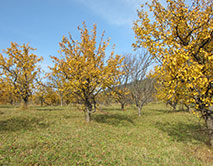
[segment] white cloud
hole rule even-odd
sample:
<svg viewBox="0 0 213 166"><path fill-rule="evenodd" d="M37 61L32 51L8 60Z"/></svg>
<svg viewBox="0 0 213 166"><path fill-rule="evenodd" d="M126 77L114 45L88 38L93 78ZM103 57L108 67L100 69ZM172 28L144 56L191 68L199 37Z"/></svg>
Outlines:
<svg viewBox="0 0 213 166"><path fill-rule="evenodd" d="M137 18L137 8L139 8L141 1L137 0L75 0L79 3L90 10L97 15L98 15L107 21L109 24L119 26L132 26L132 22Z"/></svg>

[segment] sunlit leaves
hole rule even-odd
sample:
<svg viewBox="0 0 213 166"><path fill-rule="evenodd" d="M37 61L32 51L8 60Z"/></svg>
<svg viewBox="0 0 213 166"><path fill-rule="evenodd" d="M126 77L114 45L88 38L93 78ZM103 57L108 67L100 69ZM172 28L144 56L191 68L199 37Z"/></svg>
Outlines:
<svg viewBox="0 0 213 166"><path fill-rule="evenodd" d="M167 1L167 6L161 5L160 1L154 0L149 4L146 4L150 12L145 12L145 7L138 12L139 19L135 22L133 30L135 31L137 42L132 45L136 48L139 47L143 47L147 48L154 58L161 64L155 68L155 72L153 76L158 79L159 86L159 96L164 99L169 100L184 100L184 102L188 104L205 114L205 113L200 110L208 110L209 106L213 104L212 93L212 82L213 80L212 75L213 71L212 50L212 33L213 23L211 18L212 16L212 1L206 1L202 0L194 1L188 7L182 0L178 1L171 0Z"/></svg>
<svg viewBox="0 0 213 166"><path fill-rule="evenodd" d="M139 47L145 47L159 64L155 69L153 76L157 79L159 88L158 90L160 98L175 103L181 100L199 114L206 122L210 138L210 143L213 147L213 113L212 109L213 101L213 94L212 90L213 80L213 63L212 56L213 58L212 50L213 44L212 39L213 35L212 6L213 5L211 0L193 0L189 7L184 0L167 0L166 6L161 4L158 0L152 0L151 4L146 4L146 6L152 14L152 22L150 16L144 11L145 7L138 12L139 19L135 23L133 28L136 35L137 42L132 45L136 48Z"/></svg>
<svg viewBox="0 0 213 166"><path fill-rule="evenodd" d="M38 57L37 55L29 53L31 52L29 51L34 51L35 49L30 47L28 44L24 44L20 46L16 43L15 42L11 42L11 47L6 49L7 50L3 50L4 54L4 57L1 53L0 56L0 68L2 69L4 77L4 81L11 86L7 86L13 89L7 89L7 91L9 91L16 95L17 95L27 104L29 98L32 94L32 91L34 87L34 83L36 78L40 71L40 69L38 65L38 63L42 61L42 57Z"/></svg>
<svg viewBox="0 0 213 166"><path fill-rule="evenodd" d="M103 40L104 34L103 32L100 43L96 43L96 25L94 25L90 34L84 22L82 27L77 27L81 35L81 40L79 41L73 39L71 34L67 37L63 36L62 40L63 41L59 43L60 47L60 52L63 58L52 57L55 65L52 69L54 73L62 73L67 80L65 87L80 101L87 107L91 113L92 109L92 104L94 104L96 95L101 91L114 84L115 84L116 77L120 74L119 68L118 68L121 63L122 59L118 55L114 55L114 50L112 51L110 56L105 64L106 48L109 44L109 40L105 41Z"/></svg>

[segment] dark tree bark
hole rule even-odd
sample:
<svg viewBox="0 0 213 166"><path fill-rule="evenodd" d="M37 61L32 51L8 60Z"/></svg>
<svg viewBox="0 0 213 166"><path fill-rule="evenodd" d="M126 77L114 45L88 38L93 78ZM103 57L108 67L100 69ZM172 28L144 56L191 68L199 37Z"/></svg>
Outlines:
<svg viewBox="0 0 213 166"><path fill-rule="evenodd" d="M44 101L43 100L42 98L40 101L41 106L43 106Z"/></svg>
<svg viewBox="0 0 213 166"><path fill-rule="evenodd" d="M124 111L125 111L125 103L121 103L121 110Z"/></svg>
<svg viewBox="0 0 213 166"><path fill-rule="evenodd" d="M205 114L204 118L206 123L207 131L208 129L209 141L210 144L213 148L213 112L210 110L205 110Z"/></svg>
<svg viewBox="0 0 213 166"><path fill-rule="evenodd" d="M87 122L90 122L91 118L92 108L92 104L89 100L89 98L86 98L85 103L85 108L86 106L85 111L86 117L85 117Z"/></svg>
<svg viewBox="0 0 213 166"><path fill-rule="evenodd" d="M24 103L24 109L27 109L28 105L28 97L24 97L23 99Z"/></svg>

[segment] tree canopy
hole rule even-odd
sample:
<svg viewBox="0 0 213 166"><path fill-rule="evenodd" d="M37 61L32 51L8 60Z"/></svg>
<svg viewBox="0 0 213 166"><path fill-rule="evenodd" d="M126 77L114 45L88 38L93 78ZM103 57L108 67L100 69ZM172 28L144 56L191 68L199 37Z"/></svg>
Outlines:
<svg viewBox="0 0 213 166"><path fill-rule="evenodd" d="M56 73L61 72L67 80L65 87L70 90L72 96L85 106L83 109L86 113L88 122L90 119L90 115L96 107L96 96L103 90L115 84L118 76L120 75L119 67L122 61L119 55L114 55L114 49L111 53L110 57L105 61L106 53L106 49L109 44L109 40L103 41L104 33L103 33L99 44L96 40L97 37L96 32L96 25L94 25L92 30L90 34L85 23L83 23L83 27L78 27L79 32L80 30L81 39L80 41L74 40L70 34L68 38L63 35L62 42L58 43L60 44L60 52L63 58L52 57L53 61L56 65L51 69Z"/></svg>
<svg viewBox="0 0 213 166"><path fill-rule="evenodd" d="M0 68L3 72L4 78L5 83L12 86L6 86L7 90L8 91L13 93L21 98L24 102L25 106L27 106L29 98L32 94L32 92L35 86L34 86L35 81L37 77L40 72L40 67L39 69L38 63L42 61L43 58L36 55L32 53L29 52L36 50L27 44L19 45L15 42L11 42L11 47L3 51L6 55L7 56L2 56L4 55L0 54Z"/></svg>
<svg viewBox="0 0 213 166"><path fill-rule="evenodd" d="M167 0L166 6L161 4L158 0L152 0L151 4L146 3L138 12L138 19L134 24L134 30L137 41L132 45L136 48L141 47L145 47L160 65L156 66L153 76L158 80L158 83L162 85L166 98L172 100L181 99L193 109L194 113L198 114L203 117L206 121L209 131L211 143L213 146L213 112L210 106L213 104L213 93L212 89L213 81L213 57L212 53L213 43L212 37L213 38L212 4L211 0L193 0L190 5L187 5L184 0ZM149 11L145 11L146 7L148 7Z"/></svg>

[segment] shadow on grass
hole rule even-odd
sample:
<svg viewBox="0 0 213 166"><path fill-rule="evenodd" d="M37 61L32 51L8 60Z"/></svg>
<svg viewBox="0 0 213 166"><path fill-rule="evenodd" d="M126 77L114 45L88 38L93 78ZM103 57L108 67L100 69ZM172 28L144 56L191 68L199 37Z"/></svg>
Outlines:
<svg viewBox="0 0 213 166"><path fill-rule="evenodd" d="M82 116L78 115L64 115L63 117L66 119L78 119L82 118ZM83 114L83 113L82 112L82 114Z"/></svg>
<svg viewBox="0 0 213 166"><path fill-rule="evenodd" d="M157 115L164 114L170 114L175 113L173 114L177 113L181 113L180 112L184 113L185 112L189 112L185 110L179 110L173 111L175 110L171 110L167 109L169 110L165 109L148 109L150 110L149 114ZM146 112L145 113L146 115Z"/></svg>
<svg viewBox="0 0 213 166"><path fill-rule="evenodd" d="M168 134L172 139L172 141L183 142L188 142L195 143L195 145L197 141L207 143L208 141L208 135L206 131L200 128L202 127L198 124L186 124L182 122L172 123L167 122L161 123L163 122L158 122L155 124L156 128L157 128L164 132L168 133Z"/></svg>
<svg viewBox="0 0 213 166"><path fill-rule="evenodd" d="M104 107L100 109L103 111L108 111L106 112L111 111L122 111L121 108L117 108L116 106L116 108L108 107Z"/></svg>
<svg viewBox="0 0 213 166"><path fill-rule="evenodd" d="M43 107L44 108L35 108L35 110L40 111L61 111L66 109L61 108L57 108L56 106L56 108L52 107L53 108L45 107L47 108Z"/></svg>
<svg viewBox="0 0 213 166"><path fill-rule="evenodd" d="M95 115L92 117L92 121L93 120L99 123L104 123L118 127L124 126L128 126L135 125L134 123L134 119L136 119L136 117L126 115L116 114L110 114L112 115L108 114L103 115L101 114L97 114L99 115Z"/></svg>
<svg viewBox="0 0 213 166"><path fill-rule="evenodd" d="M145 116L150 116L159 115L170 114L174 113L172 114L176 113L178 112L176 112L164 109L149 109L149 111L144 111L144 113L142 109L142 111Z"/></svg>
<svg viewBox="0 0 213 166"><path fill-rule="evenodd" d="M21 130L32 130L36 128L46 128L50 125L43 122L42 123L42 119L33 118L31 119L16 117L18 118L13 118L1 121L0 122L0 131L12 131L10 132Z"/></svg>
<svg viewBox="0 0 213 166"><path fill-rule="evenodd" d="M9 105L0 105L0 108L9 108L7 109L12 108L17 108L19 106Z"/></svg>

